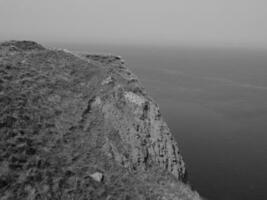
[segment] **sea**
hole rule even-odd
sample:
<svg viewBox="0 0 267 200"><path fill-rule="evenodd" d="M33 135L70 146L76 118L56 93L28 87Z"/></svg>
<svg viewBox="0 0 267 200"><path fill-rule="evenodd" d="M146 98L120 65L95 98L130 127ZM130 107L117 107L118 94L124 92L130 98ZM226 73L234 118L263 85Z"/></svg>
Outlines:
<svg viewBox="0 0 267 200"><path fill-rule="evenodd" d="M74 51L102 54L120 55L125 61L127 67L138 76L140 81L148 93L158 103L162 114L177 141L186 164L189 176L189 184L207 200L267 200L267 194L267 71L267 50L254 48L220 47L167 46L137 45L74 44L68 43L47 44L52 47L65 48Z"/></svg>

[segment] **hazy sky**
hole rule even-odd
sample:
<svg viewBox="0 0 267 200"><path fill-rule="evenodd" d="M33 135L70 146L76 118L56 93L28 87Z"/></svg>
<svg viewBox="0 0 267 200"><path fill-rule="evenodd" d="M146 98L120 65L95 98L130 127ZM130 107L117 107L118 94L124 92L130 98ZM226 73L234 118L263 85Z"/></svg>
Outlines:
<svg viewBox="0 0 267 200"><path fill-rule="evenodd" d="M36 0L0 0L0 40L15 39L29 39L41 41L97 42L122 43L143 43L166 44L182 44L197 45L201 44L214 45L247 45L267 47L267 0L147 0Z"/></svg>

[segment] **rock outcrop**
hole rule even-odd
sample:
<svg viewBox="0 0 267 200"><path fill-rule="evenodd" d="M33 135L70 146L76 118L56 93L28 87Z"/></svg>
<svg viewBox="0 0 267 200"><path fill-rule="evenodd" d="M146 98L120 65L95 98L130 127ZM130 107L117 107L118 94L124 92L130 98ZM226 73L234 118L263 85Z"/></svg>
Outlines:
<svg viewBox="0 0 267 200"><path fill-rule="evenodd" d="M0 199L7 199L153 199L199 199L198 194L191 191L189 187L181 182L185 177L185 167L177 145L161 116L158 106L146 93L135 76L125 67L124 62L120 57L97 55L76 55L64 50L55 50L47 49L35 42L23 41L12 41L0 44L0 149Z"/></svg>

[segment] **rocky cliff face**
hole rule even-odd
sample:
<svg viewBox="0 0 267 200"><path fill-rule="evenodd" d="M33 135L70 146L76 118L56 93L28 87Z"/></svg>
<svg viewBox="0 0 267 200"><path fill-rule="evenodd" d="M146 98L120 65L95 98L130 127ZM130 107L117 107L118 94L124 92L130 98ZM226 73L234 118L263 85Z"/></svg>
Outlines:
<svg viewBox="0 0 267 200"><path fill-rule="evenodd" d="M136 78L125 66L121 58L113 56L87 55L75 55L67 51L47 49L36 43L25 41L10 41L0 45L0 150L0 199L126 199L199 199L198 195L180 181L185 178L185 167L177 145L161 116L157 105L146 93Z"/></svg>

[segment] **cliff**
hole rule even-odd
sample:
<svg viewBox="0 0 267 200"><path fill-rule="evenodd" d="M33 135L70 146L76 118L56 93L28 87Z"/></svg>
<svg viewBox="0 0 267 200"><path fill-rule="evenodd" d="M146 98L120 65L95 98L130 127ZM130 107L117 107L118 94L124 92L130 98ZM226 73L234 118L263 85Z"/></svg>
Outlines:
<svg viewBox="0 0 267 200"><path fill-rule="evenodd" d="M177 145L168 127L162 118L157 104L146 93L135 76L125 66L123 61L120 57L99 55L76 55L65 50L55 50L47 49L35 42L23 41L11 41L0 44L0 179L0 199L103 199L107 200L118 199L163 199L167 200L182 199L200 199L198 195L182 182L185 178L185 167Z"/></svg>

